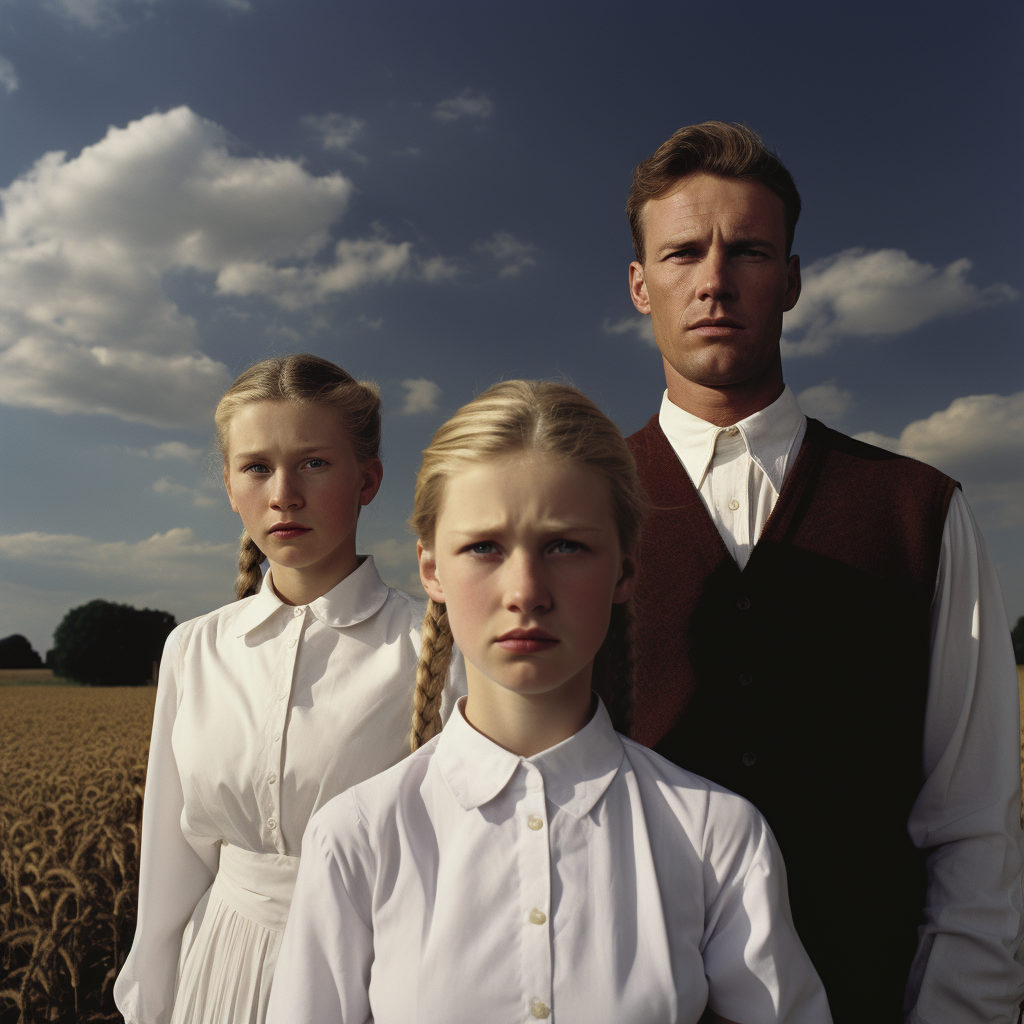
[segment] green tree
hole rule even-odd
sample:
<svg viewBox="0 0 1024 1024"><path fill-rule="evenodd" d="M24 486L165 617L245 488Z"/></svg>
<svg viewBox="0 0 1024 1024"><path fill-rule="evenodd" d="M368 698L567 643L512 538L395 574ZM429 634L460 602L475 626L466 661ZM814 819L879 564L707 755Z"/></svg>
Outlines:
<svg viewBox="0 0 1024 1024"><path fill-rule="evenodd" d="M129 605L118 604L97 599L69 611L55 630L54 647L48 658L56 674L90 685L142 685L151 677L153 663L159 660L166 637L176 624L175 618L167 612L148 609L139 610Z"/></svg>
<svg viewBox="0 0 1024 1024"><path fill-rule="evenodd" d="M1024 665L1024 616L1019 617L1015 626L1011 631L1011 636L1016 664L1019 665Z"/></svg>
<svg viewBox="0 0 1024 1024"><path fill-rule="evenodd" d="M32 648L30 643L23 635L15 634L0 640L0 669L26 669L41 668L44 664L38 653Z"/></svg>

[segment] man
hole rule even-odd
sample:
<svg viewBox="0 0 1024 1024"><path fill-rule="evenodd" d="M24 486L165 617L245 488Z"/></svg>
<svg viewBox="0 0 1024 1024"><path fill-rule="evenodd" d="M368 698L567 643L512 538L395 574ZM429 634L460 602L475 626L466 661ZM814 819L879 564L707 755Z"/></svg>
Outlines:
<svg viewBox="0 0 1024 1024"><path fill-rule="evenodd" d="M747 796L766 814L785 855L795 924L826 986L836 1023L1016 1024L1024 987L1024 968L1014 960L1022 941L1019 707L1005 612L990 557L957 484L930 467L855 441L804 417L783 380L780 350L782 318L800 296L800 264L790 250L801 201L789 173L750 129L713 122L681 129L636 170L627 208L637 256L629 270L631 296L639 313L650 315L668 386L659 414L629 439L652 504L641 554L637 609L637 682L634 736L676 762Z"/></svg>

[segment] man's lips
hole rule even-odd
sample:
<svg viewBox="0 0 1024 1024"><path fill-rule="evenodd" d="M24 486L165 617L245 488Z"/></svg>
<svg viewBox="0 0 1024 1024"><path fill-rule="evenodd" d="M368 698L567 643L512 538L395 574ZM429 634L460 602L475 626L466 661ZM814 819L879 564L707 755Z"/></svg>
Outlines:
<svg viewBox="0 0 1024 1024"><path fill-rule="evenodd" d="M559 642L557 638L539 629L514 629L497 638L496 644L511 653L530 653L547 650Z"/></svg>
<svg viewBox="0 0 1024 1024"><path fill-rule="evenodd" d="M268 531L270 535L280 540L293 539L310 532L310 528L302 526L301 524L291 522L277 523Z"/></svg>
<svg viewBox="0 0 1024 1024"><path fill-rule="evenodd" d="M705 318L690 325L688 329L705 337L718 337L730 335L736 331L744 329L744 325L739 321L726 317L718 318Z"/></svg>

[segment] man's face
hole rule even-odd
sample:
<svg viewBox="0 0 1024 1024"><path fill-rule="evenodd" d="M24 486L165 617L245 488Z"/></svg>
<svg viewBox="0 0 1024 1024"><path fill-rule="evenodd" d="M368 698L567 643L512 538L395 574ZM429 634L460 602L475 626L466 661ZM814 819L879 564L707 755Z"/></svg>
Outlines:
<svg viewBox="0 0 1024 1024"><path fill-rule="evenodd" d="M786 258L786 232L782 200L759 182L696 173L683 178L672 192L647 202L642 212L645 237L645 263L633 262L630 267L630 292L638 312L651 315L655 338L664 360L671 399L673 374L678 375L677 385L713 388L736 386L752 388L777 375L779 391L782 379L779 346L783 313L794 307L800 292L799 257Z"/></svg>

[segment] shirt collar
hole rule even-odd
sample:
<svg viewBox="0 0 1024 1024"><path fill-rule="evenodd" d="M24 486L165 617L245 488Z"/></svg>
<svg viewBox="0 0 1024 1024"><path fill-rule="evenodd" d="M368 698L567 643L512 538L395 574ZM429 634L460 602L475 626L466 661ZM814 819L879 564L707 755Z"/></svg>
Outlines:
<svg viewBox="0 0 1024 1024"><path fill-rule="evenodd" d="M772 404L735 423L748 454L762 470L777 494L781 492L790 450L806 421L788 384ZM676 406L669 399L666 390L658 417L661 427L695 486L699 489L711 463L719 434L728 429L711 424Z"/></svg>
<svg viewBox="0 0 1024 1024"><path fill-rule="evenodd" d="M546 798L579 818L589 813L614 779L624 756L624 749L601 699L595 695L596 710L586 726L564 741L527 759L507 751L472 727L464 717L465 696L460 699L440 736L435 755L440 770L450 790L463 809L470 810L481 806L500 795L522 763L530 763L539 770L544 780Z"/></svg>
<svg viewBox="0 0 1024 1024"><path fill-rule="evenodd" d="M327 593L307 605L311 613L326 625L340 628L350 626L369 618L381 608L388 597L389 589L380 578L371 555L365 555L356 569ZM282 608L288 608L273 588L272 571L268 571L263 580L261 588L239 615L236 621L236 636L243 636L260 626Z"/></svg>

